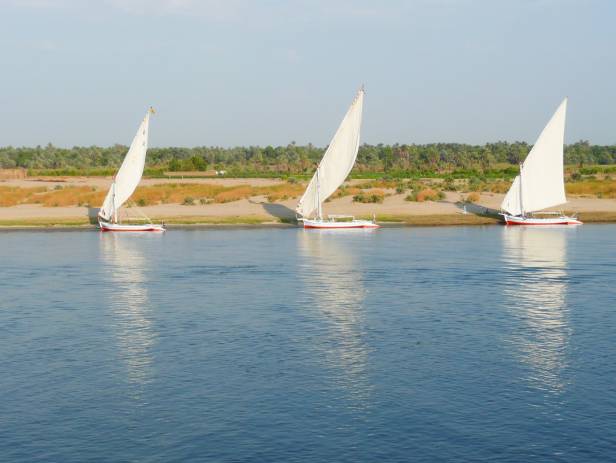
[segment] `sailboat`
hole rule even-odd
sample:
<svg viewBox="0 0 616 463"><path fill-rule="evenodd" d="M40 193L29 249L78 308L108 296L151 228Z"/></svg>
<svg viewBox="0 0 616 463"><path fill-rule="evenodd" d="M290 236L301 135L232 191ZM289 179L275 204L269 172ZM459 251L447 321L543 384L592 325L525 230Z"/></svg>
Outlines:
<svg viewBox="0 0 616 463"><path fill-rule="evenodd" d="M359 148L360 132L364 91L363 86L358 92L328 147L296 209L298 216L298 221L303 223L304 228L323 229L379 228L375 221L357 220L352 216L338 215L328 215L327 219L323 219L322 203L340 187L353 168Z"/></svg>
<svg viewBox="0 0 616 463"><path fill-rule="evenodd" d="M151 223L139 224L122 224L119 220L119 212L121 207L131 196L140 182L144 169L148 140L149 119L154 109L149 108L135 136L120 168L114 177L113 182L98 213L99 226L102 231L122 231L137 232L148 231L161 232L165 231L165 226Z"/></svg>
<svg viewBox="0 0 616 463"><path fill-rule="evenodd" d="M564 180L564 158L563 151L567 98L565 98L543 130L524 162L520 164L520 173L514 180L501 205L502 214L507 225L574 225L583 223L575 217L569 217L560 212L538 212L545 209L566 203Z"/></svg>

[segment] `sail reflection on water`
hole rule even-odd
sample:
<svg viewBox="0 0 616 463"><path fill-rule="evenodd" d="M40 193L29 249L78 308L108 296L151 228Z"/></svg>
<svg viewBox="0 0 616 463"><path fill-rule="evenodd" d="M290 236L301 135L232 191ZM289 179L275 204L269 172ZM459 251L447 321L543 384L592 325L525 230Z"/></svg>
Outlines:
<svg viewBox="0 0 616 463"><path fill-rule="evenodd" d="M111 315L120 356L126 367L128 382L135 384L145 384L151 379L153 362L151 351L157 337L152 321L146 285L147 262L140 249L144 236L137 236L130 234L100 233L102 257L107 284L106 296Z"/></svg>
<svg viewBox="0 0 616 463"><path fill-rule="evenodd" d="M365 290L362 283L362 271L352 252L346 238L351 234L370 234L370 230L322 231L315 232L306 230L297 234L300 260L299 272L305 288L303 305L309 309L314 307L319 315L327 324L327 339L319 345L327 365L335 371L337 386L351 395L349 397L363 407L369 398L372 388L367 374L368 354L363 328L364 322L363 303L365 296Z"/></svg>
<svg viewBox="0 0 616 463"><path fill-rule="evenodd" d="M563 371L567 365L567 351L571 330L569 322L569 312L566 301L568 279L567 272L567 238L575 231L557 227L549 228L503 227L503 260L505 265L504 302L510 311L520 322L513 336L512 341L524 364L528 366L531 372L528 379L536 386L555 393L563 391L566 387L566 382L563 378Z"/></svg>

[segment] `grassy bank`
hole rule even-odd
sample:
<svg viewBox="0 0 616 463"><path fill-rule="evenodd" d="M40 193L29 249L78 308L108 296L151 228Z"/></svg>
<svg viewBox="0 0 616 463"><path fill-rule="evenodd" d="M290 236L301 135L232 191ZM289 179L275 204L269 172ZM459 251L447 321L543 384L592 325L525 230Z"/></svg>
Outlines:
<svg viewBox="0 0 616 463"><path fill-rule="evenodd" d="M499 218L479 215L457 213L459 214L402 215L376 214L376 221L383 226L391 225L412 226L450 226L473 225L490 225L502 223ZM267 226L296 225L295 219L278 219L266 216L254 215L238 216L199 216L153 217L152 222L157 223L163 222L167 225L178 226L189 225L220 226ZM32 219L22 219L0 220L0 228L96 228L87 218L36 218ZM579 214L579 218L585 223L616 223L616 212L587 212ZM362 219L371 220L373 216L357 216Z"/></svg>
<svg viewBox="0 0 616 463"><path fill-rule="evenodd" d="M470 214L459 214L445 214L423 215L387 215L377 214L376 217L377 222L383 224L393 223L416 226L442 226L465 225L482 225L495 224L501 221L495 218ZM366 219L371 219L371 217L362 217Z"/></svg>
<svg viewBox="0 0 616 463"><path fill-rule="evenodd" d="M222 217L200 216L153 217L151 222L158 223L163 222L170 225L250 225L279 224L284 222L264 216L249 215L247 216L228 216ZM84 228L93 228L98 226L85 217L83 218L30 218L22 219L0 220L0 227L5 228L22 227L45 228L71 228L75 227Z"/></svg>
<svg viewBox="0 0 616 463"><path fill-rule="evenodd" d="M70 228L79 227L88 228L93 226L87 217L81 218L77 217L75 218L35 218L0 220L0 227L4 228L19 227L48 228Z"/></svg>
<svg viewBox="0 0 616 463"><path fill-rule="evenodd" d="M222 217L208 216L181 216L164 218L166 217L155 217L151 219L155 223L163 222L170 225L251 225L274 224L278 224L282 222L267 216L247 215L249 216L226 216Z"/></svg>
<svg viewBox="0 0 616 463"><path fill-rule="evenodd" d="M616 223L616 212L582 212L578 214L579 219L585 223Z"/></svg>

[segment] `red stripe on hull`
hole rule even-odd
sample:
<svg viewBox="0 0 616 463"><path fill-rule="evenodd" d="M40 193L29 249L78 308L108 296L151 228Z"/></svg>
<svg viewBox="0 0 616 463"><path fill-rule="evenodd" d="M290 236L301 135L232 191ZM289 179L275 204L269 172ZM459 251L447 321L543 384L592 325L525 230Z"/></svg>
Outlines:
<svg viewBox="0 0 616 463"><path fill-rule="evenodd" d="M571 222L567 221L561 222L553 222L539 223L523 222L519 222L507 221L506 223L507 225L528 226L539 226L560 225L575 225L582 224L582 222Z"/></svg>
<svg viewBox="0 0 616 463"><path fill-rule="evenodd" d="M150 229L139 229L135 230L119 229L115 229L101 228L101 231L106 232L160 232L164 231L164 230L152 228Z"/></svg>
<svg viewBox="0 0 616 463"><path fill-rule="evenodd" d="M314 226L304 225L304 228L309 229L342 229L340 230L348 229L369 228L379 228L379 226L378 225L374 226L362 225L354 226L342 227L338 227L332 226L334 227L326 226Z"/></svg>

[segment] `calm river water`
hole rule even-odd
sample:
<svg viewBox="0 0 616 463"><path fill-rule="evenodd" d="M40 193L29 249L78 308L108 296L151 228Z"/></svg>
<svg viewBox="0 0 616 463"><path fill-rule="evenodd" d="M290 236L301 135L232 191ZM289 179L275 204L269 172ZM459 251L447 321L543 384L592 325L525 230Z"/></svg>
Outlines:
<svg viewBox="0 0 616 463"><path fill-rule="evenodd" d="M616 225L585 225L578 228L545 228L467 227L382 229L374 232L324 232L295 229L172 230L163 235L104 234L97 232L0 232L0 460L71 462L100 461L369 462L404 461L607 461L616 457Z"/></svg>

